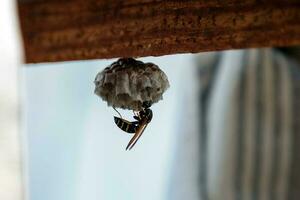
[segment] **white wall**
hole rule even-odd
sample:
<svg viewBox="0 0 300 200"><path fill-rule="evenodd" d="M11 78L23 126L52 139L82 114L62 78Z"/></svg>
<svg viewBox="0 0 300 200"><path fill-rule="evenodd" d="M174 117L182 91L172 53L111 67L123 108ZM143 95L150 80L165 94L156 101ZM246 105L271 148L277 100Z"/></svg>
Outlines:
<svg viewBox="0 0 300 200"><path fill-rule="evenodd" d="M18 200L23 197L23 193L21 171L21 159L20 155L21 151L20 147L19 123L19 99L17 87L18 87L18 68L21 62L21 44L19 40L17 18L16 19L15 1L9 0L1 0L0 5L0 85L0 200Z"/></svg>

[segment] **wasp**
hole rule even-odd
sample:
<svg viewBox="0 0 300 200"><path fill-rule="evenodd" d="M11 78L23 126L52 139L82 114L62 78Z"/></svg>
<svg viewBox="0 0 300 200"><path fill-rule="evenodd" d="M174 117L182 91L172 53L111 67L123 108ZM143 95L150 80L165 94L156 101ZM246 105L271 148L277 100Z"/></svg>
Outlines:
<svg viewBox="0 0 300 200"><path fill-rule="evenodd" d="M124 119L123 119L121 115L120 114L120 118L115 116L114 119L115 124L122 130L126 132L134 135L129 142L126 148L126 150L131 150L143 133L147 126L151 121L153 116L152 110L150 109L151 103L149 102L144 102L142 105L142 110L135 112L133 118L138 121L135 121L131 122Z"/></svg>

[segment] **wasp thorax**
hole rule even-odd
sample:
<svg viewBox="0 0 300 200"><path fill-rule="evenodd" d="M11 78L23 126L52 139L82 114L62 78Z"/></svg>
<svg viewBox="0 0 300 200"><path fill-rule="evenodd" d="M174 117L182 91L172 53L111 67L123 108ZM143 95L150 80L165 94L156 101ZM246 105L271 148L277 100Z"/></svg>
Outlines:
<svg viewBox="0 0 300 200"><path fill-rule="evenodd" d="M136 60L132 58L122 58L117 61L113 63L102 71L98 73L96 77L94 82L96 86L95 93L108 103L108 105L120 108L134 110L141 110L146 101L149 107L149 101L152 105L162 99L163 94L169 86L169 83L167 77L164 72L160 70L158 66L152 63L145 63Z"/></svg>

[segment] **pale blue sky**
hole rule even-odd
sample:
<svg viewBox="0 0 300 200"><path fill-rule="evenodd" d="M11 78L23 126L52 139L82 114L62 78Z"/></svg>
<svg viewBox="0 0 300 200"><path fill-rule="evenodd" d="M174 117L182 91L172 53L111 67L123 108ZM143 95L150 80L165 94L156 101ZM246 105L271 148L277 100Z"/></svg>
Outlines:
<svg viewBox="0 0 300 200"><path fill-rule="evenodd" d="M152 106L154 117L151 123L147 128L143 136L132 151L124 151L131 136L123 132L114 125L113 118L114 112L112 108L107 106L100 98L93 94L94 86L93 81L97 73L114 60L98 60L79 62L69 62L53 64L44 64L23 69L22 74L24 78L24 111L23 122L28 145L28 179L30 200L81 200L85 199L94 200L117 200L121 199L140 200L165 200L167 192L175 141L178 113L176 109L179 105L180 91L187 83L181 80L187 67L193 65L193 56L187 54L159 57L148 57L140 60L157 63L167 75L171 86L164 96L164 100ZM132 113L121 111L126 116L132 118Z"/></svg>

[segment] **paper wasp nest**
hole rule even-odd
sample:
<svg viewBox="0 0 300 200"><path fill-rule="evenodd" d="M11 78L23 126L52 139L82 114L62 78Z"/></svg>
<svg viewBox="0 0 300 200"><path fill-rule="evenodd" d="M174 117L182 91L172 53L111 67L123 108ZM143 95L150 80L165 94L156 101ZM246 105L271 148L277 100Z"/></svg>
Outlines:
<svg viewBox="0 0 300 200"><path fill-rule="evenodd" d="M152 104L157 102L162 99L163 94L169 86L169 83L167 77L163 71L158 68L158 66L152 63L145 63L136 60L132 58L122 58L117 61L113 63L102 71L98 73L96 77L94 82L96 86L95 90L95 94L99 96L111 106L118 108L128 109L137 111L142 109L142 103L146 101L151 102Z"/></svg>

